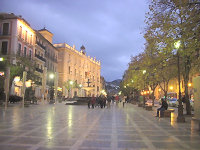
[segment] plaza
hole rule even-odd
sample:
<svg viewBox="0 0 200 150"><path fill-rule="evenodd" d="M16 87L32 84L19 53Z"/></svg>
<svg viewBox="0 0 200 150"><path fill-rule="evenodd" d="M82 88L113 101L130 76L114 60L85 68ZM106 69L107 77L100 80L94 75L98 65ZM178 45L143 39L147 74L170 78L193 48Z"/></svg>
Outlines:
<svg viewBox="0 0 200 150"><path fill-rule="evenodd" d="M191 121L191 116L186 116L186 123L176 123L176 111L173 113L172 118L160 118L154 117L156 108L152 111L147 111L140 107L130 104L126 104L124 109L120 103L119 106L113 105L112 104L110 109L105 108L103 109L97 107L94 109L88 109L86 105L71 106L64 103L58 103L54 105L46 104L32 105L29 107L22 108L18 106L9 106L6 111L2 106L0 109L0 149L3 150L101 150L122 150L143 149L141 150L169 149L173 150L178 149L185 149L196 150L200 148L199 142L200 140L200 133L197 127L193 121Z"/></svg>

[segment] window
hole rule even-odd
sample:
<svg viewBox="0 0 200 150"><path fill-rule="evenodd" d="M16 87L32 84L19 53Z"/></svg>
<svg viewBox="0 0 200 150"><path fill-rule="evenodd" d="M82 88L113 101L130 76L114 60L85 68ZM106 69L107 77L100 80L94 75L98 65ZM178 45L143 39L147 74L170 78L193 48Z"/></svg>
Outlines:
<svg viewBox="0 0 200 150"><path fill-rule="evenodd" d="M8 42L7 41L3 41L2 43L1 52L4 56L5 55L7 54Z"/></svg>
<svg viewBox="0 0 200 150"><path fill-rule="evenodd" d="M8 35L9 31L9 23L4 23L3 26L3 35Z"/></svg>
<svg viewBox="0 0 200 150"><path fill-rule="evenodd" d="M24 48L24 56L26 56L27 52L27 48L25 46Z"/></svg>
<svg viewBox="0 0 200 150"><path fill-rule="evenodd" d="M32 34L30 37L30 44L32 44Z"/></svg>
<svg viewBox="0 0 200 150"><path fill-rule="evenodd" d="M30 48L29 53L29 57L32 58L32 50Z"/></svg>
<svg viewBox="0 0 200 150"><path fill-rule="evenodd" d="M70 75L70 70L71 72L70 67L69 65L68 72Z"/></svg>
<svg viewBox="0 0 200 150"><path fill-rule="evenodd" d="M19 37L22 38L22 26L20 26L19 31Z"/></svg>
<svg viewBox="0 0 200 150"><path fill-rule="evenodd" d="M18 51L17 53L20 57L21 51L21 44L19 42L18 47Z"/></svg>
<svg viewBox="0 0 200 150"><path fill-rule="evenodd" d="M25 33L25 41L27 41L27 30Z"/></svg>

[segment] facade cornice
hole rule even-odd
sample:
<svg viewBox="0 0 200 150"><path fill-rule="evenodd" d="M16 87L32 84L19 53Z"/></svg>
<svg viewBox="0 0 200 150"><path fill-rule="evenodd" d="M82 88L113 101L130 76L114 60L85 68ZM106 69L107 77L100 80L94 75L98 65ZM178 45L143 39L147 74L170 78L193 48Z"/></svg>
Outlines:
<svg viewBox="0 0 200 150"><path fill-rule="evenodd" d="M85 58L91 62L95 64L100 66L101 65L100 61L97 61L96 58L95 58L88 56L77 50L73 47L65 43L60 43L58 44L54 44L55 47L59 49L60 48L66 48L72 52L74 52L75 53L81 57Z"/></svg>

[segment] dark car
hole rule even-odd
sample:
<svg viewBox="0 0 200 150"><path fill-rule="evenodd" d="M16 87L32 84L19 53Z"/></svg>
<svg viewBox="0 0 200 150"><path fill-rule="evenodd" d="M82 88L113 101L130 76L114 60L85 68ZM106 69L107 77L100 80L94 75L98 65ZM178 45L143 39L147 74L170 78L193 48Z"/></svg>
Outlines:
<svg viewBox="0 0 200 150"><path fill-rule="evenodd" d="M11 95L9 98L9 102L11 103L15 103L21 101L22 99L22 97L15 95Z"/></svg>

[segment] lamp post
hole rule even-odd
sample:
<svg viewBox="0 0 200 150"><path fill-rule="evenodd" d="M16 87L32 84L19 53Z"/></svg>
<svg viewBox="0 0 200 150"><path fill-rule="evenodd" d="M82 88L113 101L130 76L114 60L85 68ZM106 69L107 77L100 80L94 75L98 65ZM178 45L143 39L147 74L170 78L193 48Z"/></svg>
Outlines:
<svg viewBox="0 0 200 150"><path fill-rule="evenodd" d="M72 90L71 92L72 87L71 89L72 85L73 87L74 82L73 81L69 81L69 98L71 98L72 94L71 95Z"/></svg>
<svg viewBox="0 0 200 150"><path fill-rule="evenodd" d="M143 94L143 106L145 109L145 94ZM145 90L145 83L146 81L144 76L144 78L144 92ZM147 74L146 73L146 70L143 70L143 75Z"/></svg>
<svg viewBox="0 0 200 150"><path fill-rule="evenodd" d="M82 84L80 84L78 85L79 91L79 97L83 96L82 95L81 92Z"/></svg>
<svg viewBox="0 0 200 150"><path fill-rule="evenodd" d="M174 45L177 50L177 61L178 75L178 79L179 91L178 89L179 93L179 98L178 103L179 101L178 110L177 122L185 122L185 119L183 115L183 107L181 97L181 86L180 81L181 83L180 78L180 61L179 50L178 50L181 44L181 43L182 42L178 41L174 43Z"/></svg>
<svg viewBox="0 0 200 150"><path fill-rule="evenodd" d="M7 109L9 98L9 94L10 90L9 92L10 77L10 71L9 60L9 56L6 63L6 61L4 57L0 57L0 62L4 64L6 66L5 69L5 73L4 71L0 73L5 76L4 82L4 86L5 100L5 109Z"/></svg>
<svg viewBox="0 0 200 150"><path fill-rule="evenodd" d="M54 98L53 100L54 96L54 92L53 85L54 81L53 83L54 79L54 77L55 77L53 73L51 73L50 75L49 73L50 83L50 103L54 103Z"/></svg>

